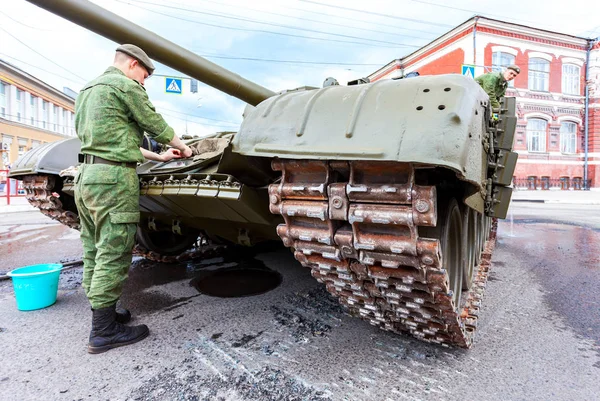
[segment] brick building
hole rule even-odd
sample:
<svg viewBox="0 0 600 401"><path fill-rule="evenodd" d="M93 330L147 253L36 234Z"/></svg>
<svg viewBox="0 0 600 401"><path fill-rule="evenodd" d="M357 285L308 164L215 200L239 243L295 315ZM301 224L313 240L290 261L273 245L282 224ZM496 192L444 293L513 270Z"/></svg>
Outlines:
<svg viewBox="0 0 600 401"><path fill-rule="evenodd" d="M510 64L518 64L521 68L521 73L510 85L506 95L516 97L518 119L514 148L519 154L514 183L517 187L535 189L579 189L585 186L585 178L591 188L600 188L600 46L593 40L476 16L404 58L394 60L369 76L371 82L381 79L400 77L417 70L421 75L462 73L478 75L499 69ZM589 96L586 97L586 69L587 65ZM586 124L586 102L589 108L588 117ZM587 150L586 145L586 125L587 131Z"/></svg>
<svg viewBox="0 0 600 401"><path fill-rule="evenodd" d="M0 171L15 162L18 157L32 148L41 144L75 136L74 123L74 100L72 93L68 94L58 90L31 75L0 59Z"/></svg>

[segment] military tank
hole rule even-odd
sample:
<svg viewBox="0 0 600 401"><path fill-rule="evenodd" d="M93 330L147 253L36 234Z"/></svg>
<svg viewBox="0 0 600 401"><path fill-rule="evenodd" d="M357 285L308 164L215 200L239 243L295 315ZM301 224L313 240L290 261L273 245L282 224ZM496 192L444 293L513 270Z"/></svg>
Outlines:
<svg viewBox="0 0 600 401"><path fill-rule="evenodd" d="M276 93L244 79L140 27L85 0L28 1L117 42L138 44L154 59L248 103L239 131L187 142L200 150L195 157L162 163L148 162L139 166L141 219L137 240L152 253L174 256L191 246L202 232L209 240L252 246L262 241L279 238L301 264L311 269L311 274L353 314L382 329L412 335L427 342L470 348L495 241L496 218L505 218L512 190L510 184L518 155L511 151L516 123L514 99L504 98L500 110L491 110L487 94L471 79L460 75L425 76L348 86L306 87ZM78 140L71 139L35 148L17 161L10 176L22 180L30 202L44 213L75 229L78 225L71 175L58 172L77 163Z"/></svg>

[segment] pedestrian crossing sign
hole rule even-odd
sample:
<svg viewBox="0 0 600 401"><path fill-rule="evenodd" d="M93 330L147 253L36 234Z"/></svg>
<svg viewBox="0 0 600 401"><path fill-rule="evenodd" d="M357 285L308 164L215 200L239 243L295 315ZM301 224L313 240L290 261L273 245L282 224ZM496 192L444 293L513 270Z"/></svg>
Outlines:
<svg viewBox="0 0 600 401"><path fill-rule="evenodd" d="M165 82L165 89L166 93L182 94L182 79L166 77Z"/></svg>
<svg viewBox="0 0 600 401"><path fill-rule="evenodd" d="M474 77L475 71L475 66L473 65L462 65L461 74L467 76L467 77L476 78Z"/></svg>

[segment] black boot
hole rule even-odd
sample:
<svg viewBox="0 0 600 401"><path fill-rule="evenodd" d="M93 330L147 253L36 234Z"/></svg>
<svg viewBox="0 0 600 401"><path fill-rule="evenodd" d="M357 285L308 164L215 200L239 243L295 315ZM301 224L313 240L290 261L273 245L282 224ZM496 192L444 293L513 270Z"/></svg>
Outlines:
<svg viewBox="0 0 600 401"><path fill-rule="evenodd" d="M124 324L128 323L131 319L131 315L130 311L124 308L116 307L115 312L116 310L116 314L115 321L118 323ZM90 309L93 311L92 307Z"/></svg>
<svg viewBox="0 0 600 401"><path fill-rule="evenodd" d="M124 326L116 321L116 314L115 305L109 307L93 310L92 328L89 339L88 352L94 354L101 353L116 347L132 344L137 342L148 336L149 330L146 325L130 326Z"/></svg>
<svg viewBox="0 0 600 401"><path fill-rule="evenodd" d="M118 323L124 324L128 323L131 319L131 315L130 311L124 308L116 307L116 316L115 321Z"/></svg>

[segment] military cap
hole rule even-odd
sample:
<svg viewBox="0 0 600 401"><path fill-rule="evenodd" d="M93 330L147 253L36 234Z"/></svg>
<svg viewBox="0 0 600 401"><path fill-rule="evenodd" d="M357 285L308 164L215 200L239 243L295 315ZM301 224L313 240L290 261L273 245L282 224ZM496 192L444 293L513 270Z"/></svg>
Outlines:
<svg viewBox="0 0 600 401"><path fill-rule="evenodd" d="M145 52L139 47L132 44L123 44L116 49L117 52L121 52L126 54L134 58L147 70L149 75L150 75L154 72L155 68L151 60Z"/></svg>
<svg viewBox="0 0 600 401"><path fill-rule="evenodd" d="M520 73L520 67L517 67L519 66L512 64L514 65L510 65L505 68L510 69L514 71L518 74Z"/></svg>

